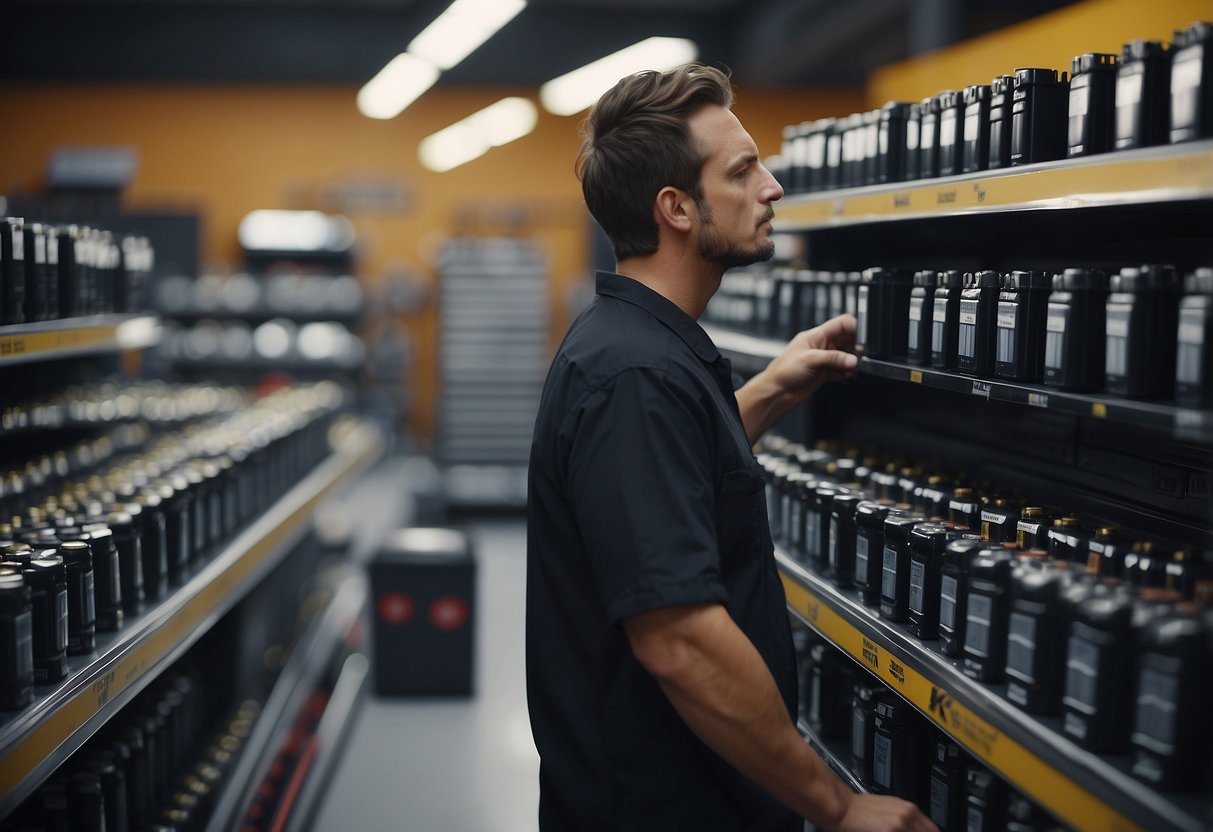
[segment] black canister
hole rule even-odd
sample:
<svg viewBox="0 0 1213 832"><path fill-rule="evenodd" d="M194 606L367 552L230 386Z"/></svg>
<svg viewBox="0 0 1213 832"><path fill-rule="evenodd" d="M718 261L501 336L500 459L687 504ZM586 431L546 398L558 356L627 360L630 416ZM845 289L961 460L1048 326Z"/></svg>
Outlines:
<svg viewBox="0 0 1213 832"><path fill-rule="evenodd" d="M976 535L980 528L981 499L970 487L956 487L953 491L948 503L948 521L957 531Z"/></svg>
<svg viewBox="0 0 1213 832"><path fill-rule="evenodd" d="M1065 158L1069 85L1067 73L1050 69L1016 69L1013 94L1011 161L1012 166Z"/></svg>
<svg viewBox="0 0 1213 832"><path fill-rule="evenodd" d="M101 751L91 752L84 762L86 770L98 777L102 788L105 830L129 830L129 815L126 799L127 795L124 771L119 766L112 753Z"/></svg>
<svg viewBox="0 0 1213 832"><path fill-rule="evenodd" d="M1065 642L1062 636L1066 623L1065 610L1059 597L1069 573L1024 560L1013 570L1005 671L1008 679L1007 698L1029 712L1051 714L1060 710L1065 671Z"/></svg>
<svg viewBox="0 0 1213 832"><path fill-rule="evenodd" d="M1108 592L1092 595L1075 607L1067 645L1066 678L1062 702L1064 710L1063 732L1088 750L1100 753L1121 753L1128 750L1131 722L1126 715L1132 712L1134 685L1134 656L1135 630L1154 618L1169 611L1173 605L1170 594L1160 589L1145 589L1136 601L1126 592Z"/></svg>
<svg viewBox="0 0 1213 832"><path fill-rule="evenodd" d="M1158 41L1134 40L1123 46L1118 69L1116 89L1115 148L1120 150L1168 143L1170 130L1171 80L1171 51L1168 45Z"/></svg>
<svg viewBox="0 0 1213 832"><path fill-rule="evenodd" d="M995 271L986 270L973 273L965 273L958 315L957 370L963 374L984 378L989 377L993 371L994 339L998 308L998 300L1001 287L1001 275Z"/></svg>
<svg viewBox="0 0 1213 832"><path fill-rule="evenodd" d="M825 148L824 165L821 190L833 190L842 187L842 149L845 130L847 126L846 119L838 119L829 125L825 131Z"/></svg>
<svg viewBox="0 0 1213 832"><path fill-rule="evenodd" d="M839 119L838 129L841 136L841 144L839 152L838 177L839 188L849 188L857 186L857 176L860 165L857 159L857 148L861 141L861 115L856 113Z"/></svg>
<svg viewBox="0 0 1213 832"><path fill-rule="evenodd" d="M1006 645L1010 598L1011 572L1015 565L1015 558L1005 550L986 549L977 553L970 562L967 576L968 594L962 669L966 674L981 681L992 682L1002 679L1006 664Z"/></svg>
<svg viewBox="0 0 1213 832"><path fill-rule="evenodd" d="M920 163L919 152L921 133L921 108L919 104L911 104L907 113L906 126L906 140L902 166L905 181L912 181L920 178Z"/></svg>
<svg viewBox="0 0 1213 832"><path fill-rule="evenodd" d="M160 481L154 489L161 501L161 507L165 516L168 572L170 584L176 586L183 584L188 578L190 574L192 555L191 513L192 497L185 482L175 478L170 481Z"/></svg>
<svg viewBox="0 0 1213 832"><path fill-rule="evenodd" d="M1047 551L1049 547L1049 538L1048 534L1052 519L1045 508L1038 506L1024 506L1016 523L1016 537L1015 541L1019 549L1023 550L1042 549Z"/></svg>
<svg viewBox="0 0 1213 832"><path fill-rule="evenodd" d="M1138 634L1138 676L1134 725L1130 738L1133 749L1133 774L1157 788L1171 790L1189 790L1207 785L1210 771L1210 745L1213 741L1213 723L1206 718L1210 689L1213 684L1213 613L1201 611L1197 604L1181 604L1171 613L1148 622Z"/></svg>
<svg viewBox="0 0 1213 832"><path fill-rule="evenodd" d="M1125 268L1112 281L1112 292L1107 299L1105 385L1109 393L1136 398L1170 398L1174 393L1180 281L1171 266L1143 266L1139 268Z"/></svg>
<svg viewBox="0 0 1213 832"><path fill-rule="evenodd" d="M105 804L100 779L97 774L90 771L77 771L72 775L69 801L71 822L70 826L73 832L106 832Z"/></svg>
<svg viewBox="0 0 1213 832"><path fill-rule="evenodd" d="M854 578L856 547L856 510L863 497L857 493L847 492L836 495L832 500L829 528L829 541L827 569L827 575L839 587L851 587Z"/></svg>
<svg viewBox="0 0 1213 832"><path fill-rule="evenodd" d="M111 530L104 524L89 524L77 531L66 529L59 531L65 542L77 541L85 543L91 550L94 568L96 596L96 625L98 631L116 631L124 625L124 615L121 588L121 567L117 548L114 543Z"/></svg>
<svg viewBox="0 0 1213 832"><path fill-rule="evenodd" d="M956 269L936 272L936 289L933 300L930 367L938 370L953 371L957 369L957 354L961 297L964 287L964 275Z"/></svg>
<svg viewBox="0 0 1213 832"><path fill-rule="evenodd" d="M1004 75L995 77L991 82L990 112L989 119L989 147L987 169L996 169L1009 167L1011 163L1012 124L1013 124L1012 112L1015 76Z"/></svg>
<svg viewBox="0 0 1213 832"><path fill-rule="evenodd" d="M1115 54L1088 53L1075 57L1072 62L1068 110L1067 157L1087 156L1107 152L1113 149L1115 117L1115 98L1118 58Z"/></svg>
<svg viewBox="0 0 1213 832"><path fill-rule="evenodd" d="M794 557L804 560L805 555L804 543L805 533L805 518L806 506L804 495L809 487L815 487L816 481L812 475L799 472L788 475L786 491L783 498L782 514L784 527L783 534L784 545Z"/></svg>
<svg viewBox="0 0 1213 832"><path fill-rule="evenodd" d="M806 284L802 276L806 272L798 269L782 268L776 270L777 309L776 313L775 330L776 337L789 340L804 327L800 317L802 303L801 296Z"/></svg>
<svg viewBox="0 0 1213 832"><path fill-rule="evenodd" d="M1104 385L1107 313L1106 304L1109 293L1109 278L1103 272L1085 269L1069 269L1054 277L1053 290L1048 303L1043 381L1047 385L1070 391L1089 392L1101 390Z"/></svg>
<svg viewBox="0 0 1213 832"><path fill-rule="evenodd" d="M831 172L827 166L828 147L831 136L835 134L837 122L835 118L824 118L814 122L813 127L806 139L806 191L812 192L826 190L837 186L830 183Z"/></svg>
<svg viewBox="0 0 1213 832"><path fill-rule="evenodd" d="M851 724L851 707L853 684L852 662L839 651L827 645L819 643L810 648L811 660L807 690L808 704L806 711L806 719L811 729L822 739L844 739L848 737Z"/></svg>
<svg viewBox="0 0 1213 832"><path fill-rule="evenodd" d="M963 161L966 111L964 98L962 92L954 90L942 92L935 97L939 104L939 176L949 176L963 172Z"/></svg>
<svg viewBox="0 0 1213 832"><path fill-rule="evenodd" d="M932 271L918 271L914 275L909 304L907 339L907 359L909 363L921 366L929 366L931 355L931 324L934 307L934 297L936 289L936 273Z"/></svg>
<svg viewBox="0 0 1213 832"><path fill-rule="evenodd" d="M43 297L45 304L45 315L41 320L55 320L61 316L59 302L60 270L59 253L60 247L57 228L49 225L43 225L43 232L46 239L46 282Z"/></svg>
<svg viewBox="0 0 1213 832"><path fill-rule="evenodd" d="M68 637L68 595L66 566L61 556L33 558L23 570L23 577L30 588L33 620L34 679L36 684L49 684L63 679L67 673L66 653Z"/></svg>
<svg viewBox="0 0 1213 832"><path fill-rule="evenodd" d="M904 161L906 151L907 133L911 105L901 102L888 102L878 112L878 144L874 170L874 180L876 184L905 181L906 176Z"/></svg>
<svg viewBox="0 0 1213 832"><path fill-rule="evenodd" d="M910 535L917 524L924 522L923 518L914 516L904 512L890 512L884 522L884 545L881 558L880 610L883 617L894 622L904 622L908 620L911 591L910 583L912 569Z"/></svg>
<svg viewBox="0 0 1213 832"><path fill-rule="evenodd" d="M0 324L6 325L23 323L25 319L24 314L26 275L25 232L23 220L9 217L0 220Z"/></svg>
<svg viewBox="0 0 1213 832"><path fill-rule="evenodd" d="M1188 546L1174 551L1165 566L1165 588L1178 592L1185 600L1206 604L1213 600L1213 551L1206 550L1200 553Z"/></svg>
<svg viewBox="0 0 1213 832"><path fill-rule="evenodd" d="M1208 406L1213 403L1213 320L1213 268L1200 268L1184 279L1184 296L1179 303L1176 354L1175 398L1180 404L1192 406Z"/></svg>
<svg viewBox="0 0 1213 832"><path fill-rule="evenodd" d="M871 185L876 184L880 152L879 148L881 123L883 115L879 109L863 113L863 156L862 179L864 185Z"/></svg>
<svg viewBox="0 0 1213 832"><path fill-rule="evenodd" d="M829 559L830 522L833 500L838 494L845 493L846 489L840 486L826 482L820 482L810 495L810 502L806 509L805 526L805 552L810 566L823 574L827 571Z"/></svg>
<svg viewBox="0 0 1213 832"><path fill-rule="evenodd" d="M797 125L784 126L781 152L784 168L783 176L779 180L787 195L798 195L808 192L807 181L807 140L808 132L811 128L811 122L803 122Z"/></svg>
<svg viewBox="0 0 1213 832"><path fill-rule="evenodd" d="M1053 520L1052 526L1047 532L1049 556L1054 559L1082 565L1087 563L1089 554L1088 545L1090 540L1094 535L1094 529L1083 527L1079 518L1072 516L1063 516Z"/></svg>
<svg viewBox="0 0 1213 832"><path fill-rule="evenodd" d="M120 583L124 612L128 617L142 614L145 595L144 589L141 538L131 514L124 512L115 512L107 515L105 521L112 533L112 539L118 553Z"/></svg>
<svg viewBox="0 0 1213 832"><path fill-rule="evenodd" d="M43 225L39 223L30 223L25 225L24 232L25 266L24 321L29 322L47 321L49 312L47 300L48 283L47 240Z"/></svg>
<svg viewBox="0 0 1213 832"><path fill-rule="evenodd" d="M941 102L937 96L923 99L919 104L920 122L920 130L918 154L918 172L921 179L935 178L940 175L939 159Z"/></svg>
<svg viewBox="0 0 1213 832"><path fill-rule="evenodd" d="M862 283L858 286L856 352L875 358L903 358L906 351L910 294L912 290L912 274L906 270L872 268L864 271Z"/></svg>
<svg viewBox="0 0 1213 832"><path fill-rule="evenodd" d="M1116 527L1104 526L1097 529L1087 545L1087 573L1102 577L1122 578L1124 576L1125 556L1131 548L1131 543L1120 536Z"/></svg>
<svg viewBox="0 0 1213 832"><path fill-rule="evenodd" d="M89 654L95 649L95 636L97 625L95 598L95 571L92 551L88 543L80 540L61 543L57 550L65 563L68 594L68 629L67 652L72 655Z"/></svg>
<svg viewBox="0 0 1213 832"><path fill-rule="evenodd" d="M0 567L0 710L15 710L23 708L33 701L34 670L33 617L30 589L19 570Z"/></svg>
<svg viewBox="0 0 1213 832"><path fill-rule="evenodd" d="M947 506L953 489L947 477L937 473L928 476L926 482L915 489L913 504L916 510L932 521L945 522L947 518Z"/></svg>
<svg viewBox="0 0 1213 832"><path fill-rule="evenodd" d="M975 763L966 767L965 832L1005 832L1007 824L1005 811L1006 797L1006 787L1002 780L985 767Z"/></svg>
<svg viewBox="0 0 1213 832"><path fill-rule="evenodd" d="M941 582L947 545L958 537L956 532L945 525L925 522L914 524L909 533L910 561L907 608L908 630L919 639L928 640L938 637L941 593Z"/></svg>
<svg viewBox="0 0 1213 832"><path fill-rule="evenodd" d="M976 539L962 538L948 542L945 548L940 581L939 612L938 630L943 652L951 657L963 655L968 617L969 567L978 555L987 549L987 545Z"/></svg>
<svg viewBox="0 0 1213 832"><path fill-rule="evenodd" d="M68 318L83 314L80 297L81 289L80 284L85 266L84 259L85 242L82 237L82 230L76 225L64 225L57 228L58 313L60 318Z"/></svg>
<svg viewBox="0 0 1213 832"><path fill-rule="evenodd" d="M1184 30L1174 44L1171 74L1170 142L1175 143L1213 137L1213 25L1204 21L1193 23Z"/></svg>
<svg viewBox="0 0 1213 832"><path fill-rule="evenodd" d="M1052 291L1053 274L1042 271L1016 271L1007 274L998 298L994 368L994 377L1023 382L1040 382L1043 371L1046 328L1049 298Z"/></svg>
<svg viewBox="0 0 1213 832"><path fill-rule="evenodd" d="M985 502L982 506L980 514L980 536L983 541L996 544L1016 542L1019 512L1006 498L996 497Z"/></svg>
<svg viewBox="0 0 1213 832"><path fill-rule="evenodd" d="M963 150L961 156L961 172L968 173L986 169L989 161L991 87L987 85L970 85L963 90L964 116Z"/></svg>
<svg viewBox="0 0 1213 832"><path fill-rule="evenodd" d="M875 606L879 603L881 591L881 564L885 537L884 532L884 522L889 512L888 506L865 500L858 503L855 509L856 538L855 549L854 584L858 590L863 603L869 606Z"/></svg>
<svg viewBox="0 0 1213 832"><path fill-rule="evenodd" d="M918 780L916 775L919 770L913 752L916 738L914 728L917 715L909 704L896 695L884 695L877 702L873 720L872 771L871 784L873 793L897 796L917 803Z"/></svg>
<svg viewBox="0 0 1213 832"><path fill-rule="evenodd" d="M166 519L159 494L151 489L137 494L135 506L141 509L142 531L140 543L145 594L147 600L155 601L167 597L169 584L168 545Z"/></svg>
<svg viewBox="0 0 1213 832"><path fill-rule="evenodd" d="M1164 588L1166 583L1166 558L1161 550L1151 541L1137 541L1124 556L1124 579L1137 587Z"/></svg>
<svg viewBox="0 0 1213 832"><path fill-rule="evenodd" d="M883 685L856 679L852 701L851 756L852 770L863 784L871 784L875 717L877 704L883 697L891 695Z"/></svg>
<svg viewBox="0 0 1213 832"><path fill-rule="evenodd" d="M964 828L965 808L965 756L960 747L943 733L937 731L932 744L929 790L928 816L942 832L959 832Z"/></svg>

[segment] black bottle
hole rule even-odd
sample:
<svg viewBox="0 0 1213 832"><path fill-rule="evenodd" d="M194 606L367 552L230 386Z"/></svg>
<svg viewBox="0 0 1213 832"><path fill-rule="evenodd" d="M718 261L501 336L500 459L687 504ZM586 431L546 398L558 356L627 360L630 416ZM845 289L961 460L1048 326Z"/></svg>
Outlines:
<svg viewBox="0 0 1213 832"><path fill-rule="evenodd" d="M1105 382L1108 393L1136 398L1169 398L1173 395L1178 325L1179 281L1174 269L1168 266L1143 266L1139 268L1125 268L1112 281L1112 292L1107 299Z"/></svg>
<svg viewBox="0 0 1213 832"><path fill-rule="evenodd" d="M1087 156L1107 152L1113 149L1115 98L1118 58L1116 54L1087 53L1074 58L1072 62L1068 114L1067 157Z"/></svg>
<svg viewBox="0 0 1213 832"><path fill-rule="evenodd" d="M856 547L856 510L863 497L857 493L847 492L833 497L829 529L829 540L827 574L838 587L851 587L854 578Z"/></svg>
<svg viewBox="0 0 1213 832"><path fill-rule="evenodd" d="M832 183L831 176L837 174L836 169L832 170L827 166L827 159L831 138L836 134L837 120L832 117L816 120L806 140L806 192L817 192L836 187L836 178Z"/></svg>
<svg viewBox="0 0 1213 832"><path fill-rule="evenodd" d="M890 511L888 506L865 500L858 503L855 508L855 523L856 527L854 573L853 581L863 603L869 606L875 606L879 603L881 594L881 572L882 556L885 543L885 519Z"/></svg>
<svg viewBox="0 0 1213 832"><path fill-rule="evenodd" d="M28 223L24 229L24 242L26 273L24 300L24 321L29 322L37 322L47 320L49 315L48 302L48 285L47 236L44 230L44 226L39 223Z"/></svg>
<svg viewBox="0 0 1213 832"><path fill-rule="evenodd" d="M936 289L933 301L931 332L931 367L938 370L955 371L957 367L957 353L961 296L964 286L964 274L955 270L936 272Z"/></svg>
<svg viewBox="0 0 1213 832"><path fill-rule="evenodd" d="M1089 553L1088 545L1090 540L1094 535L1094 530L1082 526L1079 518L1072 516L1064 516L1055 519L1047 534L1049 556L1056 560L1068 561L1077 564L1087 564Z"/></svg>
<svg viewBox="0 0 1213 832"><path fill-rule="evenodd" d="M921 134L921 107L917 102L910 105L906 121L906 135L905 152L903 160L904 181L911 181L919 179L921 170L919 153Z"/></svg>
<svg viewBox="0 0 1213 832"><path fill-rule="evenodd" d="M1002 678L1006 663L1006 645L1010 589L1010 576L1016 560L1007 550L985 549L977 553L968 564L968 594L962 668L965 674L982 681L997 681Z"/></svg>
<svg viewBox="0 0 1213 832"><path fill-rule="evenodd" d="M901 358L905 356L908 327L909 304L912 287L912 276L908 271L875 267L864 271L862 282L858 288L857 315L856 352L874 358Z"/></svg>
<svg viewBox="0 0 1213 832"><path fill-rule="evenodd" d="M966 832L1006 832L1005 802L1005 783L985 767L975 763L966 768Z"/></svg>
<svg viewBox="0 0 1213 832"><path fill-rule="evenodd" d="M936 98L939 102L939 170L941 176L949 176L963 172L963 160L966 110L962 91L951 90L940 93Z"/></svg>
<svg viewBox="0 0 1213 832"><path fill-rule="evenodd" d="M980 514L981 504L979 496L974 493L973 489L966 487L958 487L953 490L952 495L948 502L948 521L958 532L977 534L980 529Z"/></svg>
<svg viewBox="0 0 1213 832"><path fill-rule="evenodd" d="M958 317L957 370L961 373L982 378L990 377L993 369L994 353L994 340L997 318L999 293L1001 288L1001 275L995 271L987 270L964 274Z"/></svg>
<svg viewBox="0 0 1213 832"><path fill-rule="evenodd" d="M1179 304L1178 318L1175 392L1176 401L1187 406L1208 406L1213 403L1213 268L1200 268L1184 279L1184 295Z"/></svg>
<svg viewBox="0 0 1213 832"><path fill-rule="evenodd" d="M1189 790L1207 784L1210 771L1209 747L1213 739L1209 722L1204 715L1213 678L1213 614L1194 604L1180 604L1172 612L1147 622L1138 634L1136 708L1131 741L1133 749L1133 774L1157 788L1172 790Z"/></svg>
<svg viewBox="0 0 1213 832"><path fill-rule="evenodd" d="M161 498L155 491L147 490L135 495L136 503L131 507L141 509L140 515L143 525L140 543L145 593L147 600L156 601L168 596L169 578L167 528L165 514L161 507Z"/></svg>
<svg viewBox="0 0 1213 832"><path fill-rule="evenodd" d="M998 378L1031 383L1039 382L1042 376L1049 297L1052 291L1053 274L1042 271L1014 271L1005 276L997 307L997 325L993 375Z"/></svg>
<svg viewBox="0 0 1213 832"><path fill-rule="evenodd" d="M904 166L910 105L902 102L888 102L878 112L878 148L875 164L874 182L878 184L903 181L906 177Z"/></svg>
<svg viewBox="0 0 1213 832"><path fill-rule="evenodd" d="M1018 517L1018 511L1006 498L996 497L987 501L982 505L980 515L980 536L982 540L991 543L1011 543L1016 542Z"/></svg>
<svg viewBox="0 0 1213 832"><path fill-rule="evenodd" d="M85 770L97 776L101 785L106 830L125 830L129 828L129 813L126 800L127 796L125 773L112 753L104 751L97 751L89 754L84 762Z"/></svg>
<svg viewBox="0 0 1213 832"><path fill-rule="evenodd" d="M946 525L925 522L914 525L909 534L910 562L907 606L908 628L912 634L924 640L938 637L941 584L946 547L958 535Z"/></svg>
<svg viewBox="0 0 1213 832"><path fill-rule="evenodd" d="M1171 73L1170 142L1177 143L1213 136L1213 25L1207 22L1196 22L1187 27L1175 41Z"/></svg>
<svg viewBox="0 0 1213 832"><path fill-rule="evenodd" d="M991 82L990 115L988 170L1009 167L1011 163L1012 110L1015 76L996 76Z"/></svg>
<svg viewBox="0 0 1213 832"><path fill-rule="evenodd" d="M83 262L85 244L82 238L82 229L74 225L65 225L57 228L58 318L70 318L85 313L82 309L80 299L81 290L80 284L85 266Z"/></svg>
<svg viewBox="0 0 1213 832"><path fill-rule="evenodd" d="M892 696L882 684L856 680L852 704L851 749L852 753L852 770L863 784L872 783L872 770L874 727L877 703L884 697Z"/></svg>
<svg viewBox="0 0 1213 832"><path fill-rule="evenodd" d="M1060 592L1069 576L1064 570L1054 570L1046 564L1039 566L1023 561L1012 571L1006 669L1008 679L1007 698L1029 712L1050 714L1059 712L1065 669L1065 643L1064 638L1065 612L1060 599Z"/></svg>
<svg viewBox="0 0 1213 832"><path fill-rule="evenodd" d="M1045 508L1038 506L1024 506L1021 511L1019 519L1016 524L1016 543L1019 549L1023 550L1042 549L1047 550L1049 545L1048 533L1052 520Z"/></svg>
<svg viewBox="0 0 1213 832"><path fill-rule="evenodd" d="M848 738L852 720L851 707L854 682L852 669L853 663L838 650L828 645L817 643L811 649L811 662L807 690L808 706L806 710L806 721L815 734L822 739L843 739Z"/></svg>
<svg viewBox="0 0 1213 832"><path fill-rule="evenodd" d="M112 539L118 554L120 581L123 609L126 617L142 614L145 595L144 590L141 536L130 513L124 512L115 512L106 515L105 522L112 534Z"/></svg>
<svg viewBox="0 0 1213 832"><path fill-rule="evenodd" d="M843 140L847 125L845 119L839 119L830 124L825 132L825 152L822 190L833 190L842 187L842 161L841 157Z"/></svg>
<svg viewBox="0 0 1213 832"><path fill-rule="evenodd" d="M18 710L33 702L34 684L33 620L30 588L26 584L21 572L16 569L0 568L0 710Z"/></svg>
<svg viewBox="0 0 1213 832"><path fill-rule="evenodd" d="M872 772L871 785L873 793L898 796L914 802L918 800L916 774L919 770L913 752L916 742L917 715L909 704L896 695L886 694L877 701L873 723L873 744L871 768Z"/></svg>
<svg viewBox="0 0 1213 832"><path fill-rule="evenodd" d="M882 556L880 595L880 608L882 617L893 622L907 622L910 608L912 561L910 536L916 525L923 522L923 518L903 512L891 512L884 522L884 546Z"/></svg>
<svg viewBox="0 0 1213 832"><path fill-rule="evenodd" d="M940 100L937 96L923 99L919 104L920 122L920 129L918 155L918 168L919 178L924 179L939 177Z"/></svg>
<svg viewBox="0 0 1213 832"><path fill-rule="evenodd" d="M907 359L909 363L920 366L929 366L931 355L931 327L936 286L936 275L934 271L918 271L914 275L909 304L907 340Z"/></svg>
<svg viewBox="0 0 1213 832"><path fill-rule="evenodd" d="M11 217L0 220L0 324L6 325L23 323L25 319L24 314L27 260L25 249L25 232L23 220Z"/></svg>
<svg viewBox="0 0 1213 832"><path fill-rule="evenodd" d="M1131 548L1131 544L1120 536L1116 527L1101 526L1087 543L1087 571L1091 574L1103 577L1122 578L1124 575L1125 555Z"/></svg>
<svg viewBox="0 0 1213 832"><path fill-rule="evenodd" d="M965 754L957 744L941 732L936 732L932 747L929 793L929 818L943 832L959 832L964 828L965 808Z"/></svg>
<svg viewBox="0 0 1213 832"><path fill-rule="evenodd" d="M1169 141L1171 90L1171 52L1169 46L1159 41L1135 40L1124 45L1118 69L1116 95L1115 149L1119 150L1165 144Z"/></svg>
<svg viewBox="0 0 1213 832"><path fill-rule="evenodd" d="M68 631L67 652L72 655L89 654L95 649L96 618L95 605L95 573L92 551L88 543L81 541L69 541L59 546L58 551L65 562L68 592Z"/></svg>
<svg viewBox="0 0 1213 832"><path fill-rule="evenodd" d="M1109 281L1107 275L1096 270L1068 269L1055 277L1048 305L1043 381L1047 385L1074 392L1090 392L1102 390L1104 385L1107 309L1106 302L1109 292Z"/></svg>
<svg viewBox="0 0 1213 832"><path fill-rule="evenodd" d="M991 89L990 85L970 85L963 90L964 116L963 150L961 160L961 172L968 173L986 169L989 161L990 121L990 109Z"/></svg>
<svg viewBox="0 0 1213 832"><path fill-rule="evenodd" d="M962 538L950 542L946 545L940 583L939 622L939 635L943 652L950 656L961 656L964 650L968 612L969 583L968 579L970 566L979 554L986 550L987 546L979 540Z"/></svg>
<svg viewBox="0 0 1213 832"><path fill-rule="evenodd" d="M60 534L65 542L82 542L91 550L93 560L96 600L96 625L98 631L115 631L122 628L125 619L121 591L121 571L118 553L112 539L112 532L103 524L90 524L80 529L61 528Z"/></svg>
<svg viewBox="0 0 1213 832"><path fill-rule="evenodd" d="M1049 69L1016 69L1013 93L1012 120L1011 165L1021 165L1064 158L1066 154L1066 122L1069 92L1067 73Z"/></svg>
<svg viewBox="0 0 1213 832"><path fill-rule="evenodd" d="M812 122L803 122L797 125L788 125L783 128L783 141L780 154L783 160L783 170L781 176L776 176L787 195L799 195L808 191L806 179L807 152L807 134Z"/></svg>
<svg viewBox="0 0 1213 832"><path fill-rule="evenodd" d="M67 675L66 653L68 628L68 597L66 568L62 557L34 557L23 570L23 576L31 591L31 603L33 618L34 684L49 684L60 680Z"/></svg>

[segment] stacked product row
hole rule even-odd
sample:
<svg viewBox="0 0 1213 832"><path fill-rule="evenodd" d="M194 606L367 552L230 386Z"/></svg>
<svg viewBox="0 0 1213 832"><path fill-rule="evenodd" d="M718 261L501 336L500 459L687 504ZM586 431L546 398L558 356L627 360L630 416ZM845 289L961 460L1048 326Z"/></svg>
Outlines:
<svg viewBox="0 0 1213 832"><path fill-rule="evenodd" d="M914 271L873 267L862 272L825 272L786 267L728 274L707 310L707 320L767 337L786 338L844 312L857 315L857 352L872 358L892 360L978 378L1039 384L1071 392L1100 392L1140 399L1172 399L1184 405L1208 405L1213 399L1211 352L1213 341L1213 269L1200 268L1185 276L1166 264L1123 268L1114 274L1090 268L1068 268L1061 271Z"/></svg>
<svg viewBox="0 0 1213 832"><path fill-rule="evenodd" d="M35 792L6 821L5 828L19 831L48 829L117 831L153 829L198 830L235 760L260 709L256 702L244 702L223 720L221 730L213 732L224 703L209 700L206 677L185 663L157 680Z"/></svg>
<svg viewBox="0 0 1213 832"><path fill-rule="evenodd" d="M36 699L36 686L53 686L68 674L68 655L89 655L95 652L97 632L120 631L126 620L144 613L145 602L158 602L196 573L236 531L258 516L328 455L327 431L343 400L339 386L329 382L305 387L284 388L239 411L161 437L136 452L115 458L76 457L66 474L59 473L4 496L0 509L12 522L0 524L0 629L0 709L13 710L27 707Z"/></svg>
<svg viewBox="0 0 1213 832"><path fill-rule="evenodd" d="M963 673L986 684L1006 683L1005 698L1032 714L1062 714L1064 735L1097 754L1132 754L1132 773L1155 787L1177 790L1206 787L1209 774L1207 749L1213 733L1200 717L1213 677L1213 553L1139 539L1104 522L1092 527L1073 514L1059 514L1029 500L985 494L914 467L809 449L773 439L759 458L767 473L772 536L792 556L870 608L957 662Z"/></svg>
<svg viewBox="0 0 1213 832"><path fill-rule="evenodd" d="M802 718L816 737L828 745L850 744L849 759L843 758L856 778L872 793L894 795L915 803L943 832L1011 830L1019 831L1060 829L1050 816L1000 779L910 705L860 668L840 651L818 639L810 639L801 657Z"/></svg>
<svg viewBox="0 0 1213 832"><path fill-rule="evenodd" d="M100 314L138 312L148 309L148 286L154 265L154 252L146 237L119 234L86 226L27 223L21 218L0 218L0 325L30 323Z"/></svg>
<svg viewBox="0 0 1213 832"><path fill-rule="evenodd" d="M828 118L786 127L781 153L768 163L788 194L924 179L1213 137L1213 25L1201 21L1175 33L1172 43L1138 40L1125 44L1120 54L1088 53L1073 58L1070 73L1044 68L1025 68L961 90L946 90L915 104L894 101L877 110L836 119Z"/></svg>
<svg viewBox="0 0 1213 832"><path fill-rule="evenodd" d="M72 385L47 396L36 397L5 408L0 415L0 425L5 431L52 429L69 427L98 428L114 423L141 421L160 424L178 423L236 411L248 402L248 394L240 388L203 384L168 383L163 381L118 378L108 381ZM42 458L26 466L27 472L40 470L45 477L67 465L67 451Z"/></svg>

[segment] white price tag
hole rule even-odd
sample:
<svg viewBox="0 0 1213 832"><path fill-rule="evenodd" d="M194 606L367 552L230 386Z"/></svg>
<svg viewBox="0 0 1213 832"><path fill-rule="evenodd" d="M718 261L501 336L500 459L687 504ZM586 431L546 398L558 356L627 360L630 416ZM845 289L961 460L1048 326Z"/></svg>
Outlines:
<svg viewBox="0 0 1213 832"><path fill-rule="evenodd" d="M1012 329L1016 328L1018 307L1013 303L1008 303L1000 302L998 310L997 325L999 328Z"/></svg>

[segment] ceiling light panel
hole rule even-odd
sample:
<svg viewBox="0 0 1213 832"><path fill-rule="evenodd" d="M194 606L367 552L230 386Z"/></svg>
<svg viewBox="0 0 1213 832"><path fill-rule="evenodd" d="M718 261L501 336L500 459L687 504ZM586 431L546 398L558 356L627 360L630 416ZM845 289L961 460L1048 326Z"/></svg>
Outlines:
<svg viewBox="0 0 1213 832"><path fill-rule="evenodd" d="M406 53L402 53L393 58L382 70L362 87L357 96L357 104L360 112L367 117L379 119L390 119L396 116L434 85L439 75L439 70L430 62Z"/></svg>
<svg viewBox="0 0 1213 832"><path fill-rule="evenodd" d="M493 147L504 145L533 132L537 122L537 107L526 98L510 97L497 102L423 139L418 150L421 163L430 171L445 172L480 157Z"/></svg>
<svg viewBox="0 0 1213 832"><path fill-rule="evenodd" d="M665 71L694 60L698 54L696 44L688 39L659 37L652 37L572 71L548 82L541 87L540 99L545 109L556 115L565 116L573 115L593 105L599 97L623 77L644 70Z"/></svg>
<svg viewBox="0 0 1213 832"><path fill-rule="evenodd" d="M428 61L443 71L452 68L477 49L525 8L526 0L456 0L409 44L408 52Z"/></svg>

